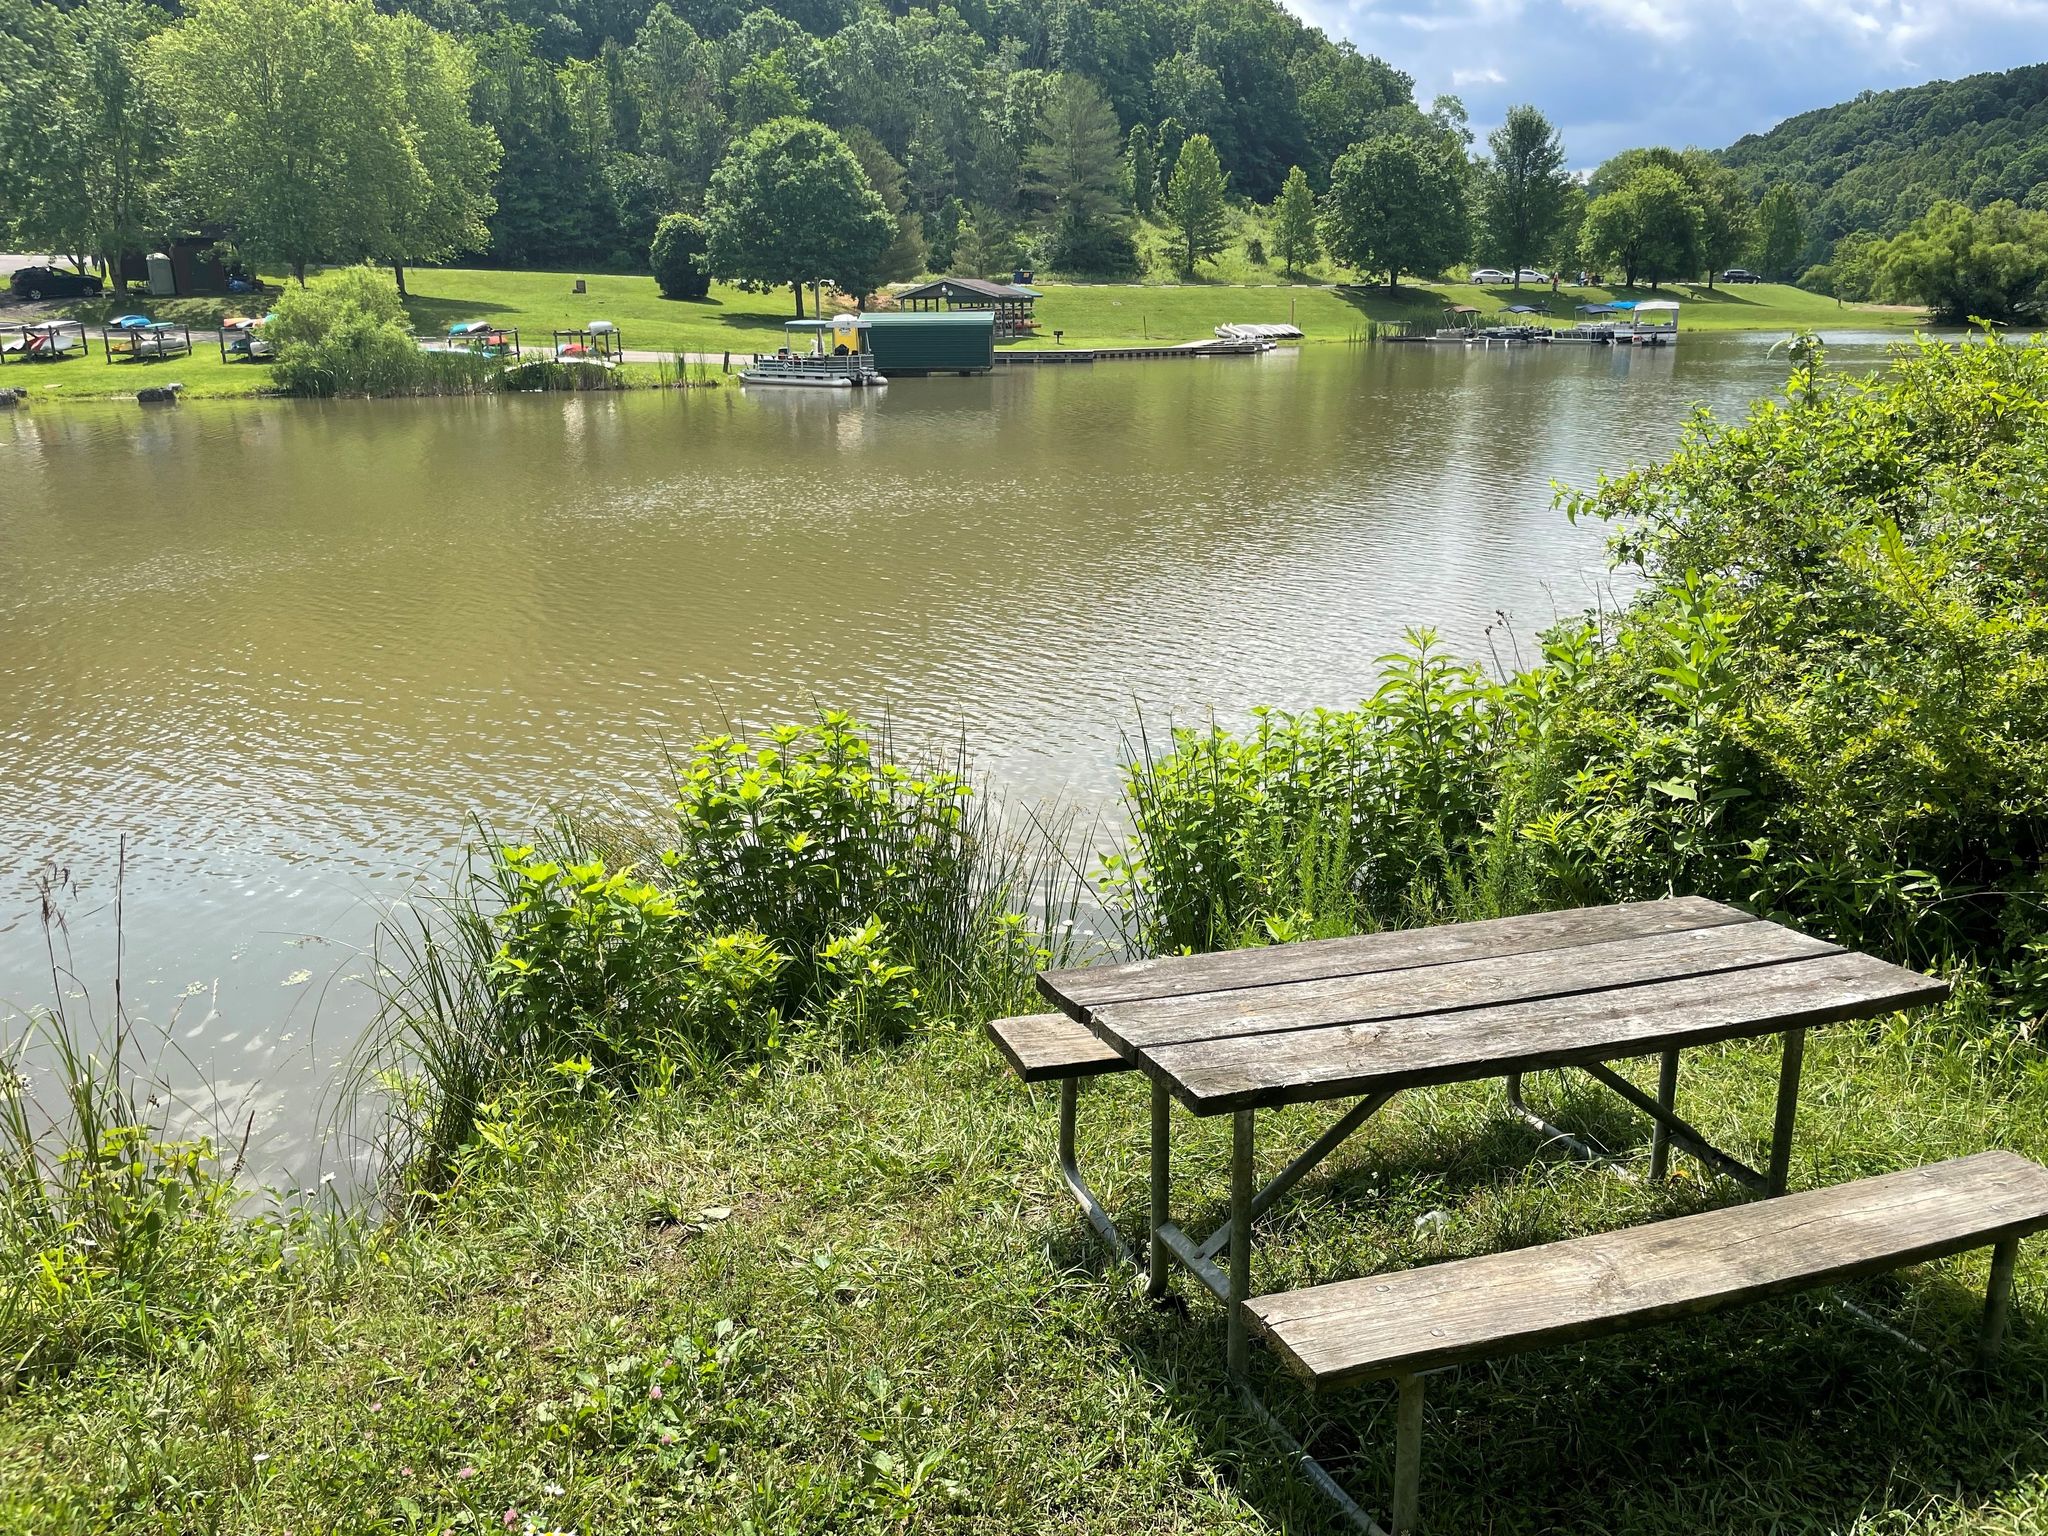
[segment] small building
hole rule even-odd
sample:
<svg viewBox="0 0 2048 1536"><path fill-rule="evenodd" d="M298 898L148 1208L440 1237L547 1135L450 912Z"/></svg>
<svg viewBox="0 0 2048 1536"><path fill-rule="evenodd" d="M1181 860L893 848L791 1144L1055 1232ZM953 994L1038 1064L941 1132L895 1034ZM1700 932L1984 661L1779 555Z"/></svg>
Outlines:
<svg viewBox="0 0 2048 1536"><path fill-rule="evenodd" d="M862 314L859 321L867 334L877 370L889 377L951 372L965 374L989 372L994 366L994 341L1001 323L998 315L987 309L963 309L946 312L886 312Z"/></svg>
<svg viewBox="0 0 2048 1536"><path fill-rule="evenodd" d="M1019 284L994 282L976 278L949 276L896 293L895 298L903 310L915 313L950 312L991 312L995 318L994 340L1012 340L1029 335L1037 329L1033 310L1040 291Z"/></svg>
<svg viewBox="0 0 2048 1536"><path fill-rule="evenodd" d="M876 312L785 322L785 332L803 338L825 338L821 345L829 350L836 325L852 319L857 325L858 351L884 378L942 373L984 373L993 370L996 317L988 310L933 313Z"/></svg>

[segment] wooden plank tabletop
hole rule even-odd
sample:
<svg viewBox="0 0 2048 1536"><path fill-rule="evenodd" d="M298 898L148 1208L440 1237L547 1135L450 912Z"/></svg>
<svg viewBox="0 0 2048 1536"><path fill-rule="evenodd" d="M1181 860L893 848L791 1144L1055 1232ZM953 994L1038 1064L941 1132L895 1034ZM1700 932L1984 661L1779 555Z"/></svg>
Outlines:
<svg viewBox="0 0 2048 1536"><path fill-rule="evenodd" d="M1485 1077L1875 1015L1942 999L1946 984L1701 898L1680 898L1045 974L1039 984L1051 1001L1201 1114Z"/></svg>

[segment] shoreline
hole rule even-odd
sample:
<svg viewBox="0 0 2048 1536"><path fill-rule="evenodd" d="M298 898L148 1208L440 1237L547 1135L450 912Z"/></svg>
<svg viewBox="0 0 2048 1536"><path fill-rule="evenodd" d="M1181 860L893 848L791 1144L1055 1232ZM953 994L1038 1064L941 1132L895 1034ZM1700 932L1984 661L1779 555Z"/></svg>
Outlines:
<svg viewBox="0 0 2048 1536"><path fill-rule="evenodd" d="M1298 345L1365 344L1374 328L1391 322L1432 323L1454 305L1471 306L1482 324L1496 323L1512 304L1548 307L1551 323L1568 323L1574 306L1625 296L1671 297L1682 305L1680 328L1688 334L1784 332L1845 327L1910 335L1931 328L1924 311L1896 306L1847 305L1782 284L1743 285L1737 289L1669 283L1658 289L1476 287L1466 283L1405 283L1397 290L1347 283L1047 283L1040 284L1036 335L999 345L996 353L1062 349L1105 351L1213 340L1218 324L1289 322L1304 332ZM408 271L407 310L421 336L442 335L454 321L482 317L522 332L530 350L549 356L548 337L603 317L620 327L629 369L677 366L715 368L777 345L794 310L787 288L761 293L721 283L702 301L662 299L649 276L467 268L413 268ZM38 318L81 318L91 327L131 307L192 328L195 348L190 358L112 366L139 369L137 386L177 379L187 399L290 398L243 374L258 365L223 362L212 353L214 328L223 315L254 308L250 295L155 299L132 295L94 301L0 308L0 324ZM83 363L111 371L95 354L72 364L9 365L0 369L0 386L27 386L30 404L130 400L134 394L125 377L84 379L72 369ZM654 387L628 376L623 388Z"/></svg>

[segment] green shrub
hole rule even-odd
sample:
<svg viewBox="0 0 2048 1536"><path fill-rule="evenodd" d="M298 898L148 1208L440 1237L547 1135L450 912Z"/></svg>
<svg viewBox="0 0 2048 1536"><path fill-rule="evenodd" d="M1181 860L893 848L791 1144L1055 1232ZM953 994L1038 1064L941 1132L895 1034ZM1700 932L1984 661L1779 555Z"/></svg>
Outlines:
<svg viewBox="0 0 2048 1536"><path fill-rule="evenodd" d="M1372 698L1353 710L1291 714L1261 708L1248 732L1176 730L1164 755L1141 750L1126 773L1125 796L1132 833L1128 849L1106 861L1103 890L1142 948L1152 952L1199 950L1396 923L1454 883L1488 833L1497 724L1488 707L1492 692L1479 672L1445 657L1431 631L1410 634L1408 650L1381 658L1385 679Z"/></svg>
<svg viewBox="0 0 2048 1536"><path fill-rule="evenodd" d="M815 724L774 728L759 744L724 735L700 743L681 778L676 807L679 843L670 865L688 889L683 899L706 932L759 932L793 961L781 981L782 1009L791 1014L822 1001L828 991L818 957L829 941L876 918L890 931L904 959L922 970L960 974L980 951L982 934L1021 898L990 823L973 809L973 792L960 767L878 761L873 742L856 721L841 713L826 713Z"/></svg>
<svg viewBox="0 0 2048 1536"><path fill-rule="evenodd" d="M958 765L905 765L847 715L825 714L816 723L773 730L757 743L722 735L699 744L680 780L675 845L647 860L648 874L598 849L657 845L660 835L618 838L566 819L534 844L480 848L442 908L383 926L378 947L385 1009L359 1052L352 1081L386 1090L401 1143L394 1158L429 1189L484 1161L518 1160L545 1141L547 1113L569 1093L635 1091L758 1068L801 1040L857 1051L901 1041L930 1016L1012 1010L1067 942L1050 915L1067 909L1024 844L1001 835Z"/></svg>
<svg viewBox="0 0 2048 1536"><path fill-rule="evenodd" d="M711 279L705 260L707 248L705 227L702 220L688 213L676 212L664 216L656 228L650 250L650 265L662 297L681 300L702 300L709 295Z"/></svg>
<svg viewBox="0 0 2048 1536"><path fill-rule="evenodd" d="M2041 863L2048 836L2048 436L2048 343L1902 347L1885 373L1866 379L1827 374L1813 342L1802 343L1787 399L1760 402L1737 424L1697 418L1672 459L1562 498L1571 515L1612 521L1615 557L1644 578L1622 611L1565 622L1542 637L1540 663L1495 681L1444 662L1422 636L1357 710L1262 716L1247 733L1179 733L1163 758L1142 754L1128 774L1131 845L1109 864L1109 890L1152 948L1199 947L1455 915L1694 892L1731 900L1908 963L1980 962L2029 1010L2048 1004L2048 928Z"/></svg>
<svg viewBox="0 0 2048 1536"><path fill-rule="evenodd" d="M273 309L265 332L277 349L276 377L290 393L313 396L460 393L494 387L499 365L486 358L422 352L410 331L393 279L382 270L355 265L321 274L305 286L287 285Z"/></svg>

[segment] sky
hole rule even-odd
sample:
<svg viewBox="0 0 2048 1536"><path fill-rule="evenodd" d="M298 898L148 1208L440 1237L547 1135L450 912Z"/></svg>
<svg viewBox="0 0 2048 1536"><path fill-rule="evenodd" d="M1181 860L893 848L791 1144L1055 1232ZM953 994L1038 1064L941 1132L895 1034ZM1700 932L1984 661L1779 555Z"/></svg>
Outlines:
<svg viewBox="0 0 2048 1536"><path fill-rule="evenodd" d="M1560 127L1571 166L1586 170L1622 148L1646 144L1719 148L1798 113L1851 98L1864 89L1879 90L2048 61L2048 0L1445 0L1285 0L1296 14L1413 75L1419 102L1445 91L1461 96L1481 137L1516 103L1533 102Z"/></svg>

